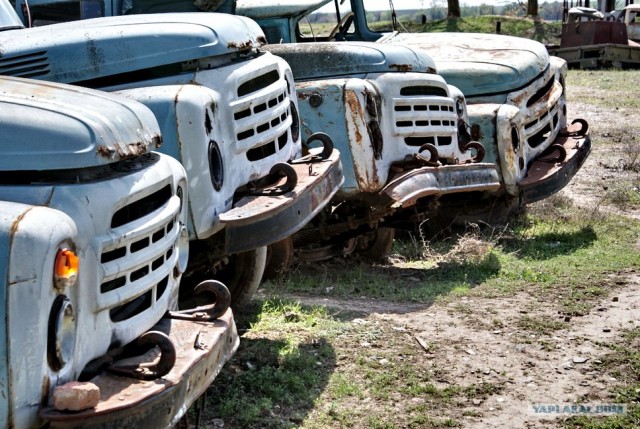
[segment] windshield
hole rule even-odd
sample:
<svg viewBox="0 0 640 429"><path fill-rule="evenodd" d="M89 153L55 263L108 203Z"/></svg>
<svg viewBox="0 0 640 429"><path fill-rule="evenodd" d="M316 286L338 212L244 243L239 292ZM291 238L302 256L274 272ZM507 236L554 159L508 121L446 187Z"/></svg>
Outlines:
<svg viewBox="0 0 640 429"><path fill-rule="evenodd" d="M10 3L6 0L0 0L0 31L19 28L22 28L23 26L15 11Z"/></svg>
<svg viewBox="0 0 640 429"><path fill-rule="evenodd" d="M334 1L331 2L303 17L298 23L300 36L304 38L312 38L315 40L325 40L339 29L339 20L336 14L336 7ZM343 4L339 4L340 12L340 21L351 12L351 5L349 0L345 0Z"/></svg>

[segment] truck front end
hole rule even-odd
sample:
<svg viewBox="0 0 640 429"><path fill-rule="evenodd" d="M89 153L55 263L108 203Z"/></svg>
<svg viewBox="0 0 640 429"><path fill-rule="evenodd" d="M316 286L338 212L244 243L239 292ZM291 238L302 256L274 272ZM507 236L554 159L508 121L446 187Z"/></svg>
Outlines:
<svg viewBox="0 0 640 429"><path fill-rule="evenodd" d="M292 67L296 84L304 134L314 129L331 129L342 157L345 181L332 205L341 207L334 213L343 213L342 225L334 224L318 231L327 231L326 236L349 227L352 233L384 219L385 225L413 221L430 216L428 212L434 200L449 194L475 192L493 193L500 188L495 165L481 162L484 150L481 144L471 141L467 124L466 104L462 93L434 72L434 63L428 56L405 47L354 42L350 43L316 43L268 45L264 48L284 58Z"/></svg>
<svg viewBox="0 0 640 429"><path fill-rule="evenodd" d="M452 39L448 33L426 35L403 33L390 38L393 43L404 43L425 50L434 56L439 72L451 83L458 86L467 98L472 137L483 143L490 157L500 165L502 178L507 194L520 204L541 200L563 188L583 164L589 153L591 145L587 123L579 118L568 124L566 101L566 86L567 66L564 60L548 55L543 45L534 41L506 36L475 34L458 34Z"/></svg>
<svg viewBox="0 0 640 429"><path fill-rule="evenodd" d="M182 166L170 157L150 151L162 144L159 129L153 113L138 103L96 91L22 79L4 78L0 79L0 122L3 126L0 198L3 202L5 272L2 331L6 334L8 426L21 427L118 426L152 417L163 427L174 423L210 383L237 346L238 338L230 309L217 320L203 323L168 318L177 310L178 288L188 260L187 203L187 178ZM56 399L58 390L71 389L76 381L91 382L99 392L99 402L86 405L81 399L62 404ZM208 347L194 352L193 341L198 330L211 332L199 338ZM153 361L159 355L162 368L155 367Z"/></svg>
<svg viewBox="0 0 640 429"><path fill-rule="evenodd" d="M258 52L265 37L256 23L247 18L213 13L176 13L172 14L140 15L88 20L1 33L7 74L35 76L40 79L77 84L121 93L150 107L160 123L165 143L160 150L176 158L185 166L189 179L189 235L196 250L188 271L208 276L219 271L254 272L250 279L228 280L231 290L249 283L254 291L260 281L258 249L298 230L319 212L337 191L342 180L339 155L328 147L322 157L314 156L302 159L302 145L293 78L288 64L270 54ZM246 265L234 266L229 256L257 252Z"/></svg>

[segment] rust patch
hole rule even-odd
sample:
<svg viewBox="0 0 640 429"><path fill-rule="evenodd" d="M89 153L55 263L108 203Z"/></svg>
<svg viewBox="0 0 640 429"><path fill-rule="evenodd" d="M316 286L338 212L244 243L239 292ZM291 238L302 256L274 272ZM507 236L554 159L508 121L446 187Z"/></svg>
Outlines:
<svg viewBox="0 0 640 429"><path fill-rule="evenodd" d="M350 113L352 117L352 123L357 124L357 118L362 116L361 106L358 100L356 95L351 91L345 91L345 102ZM362 145L362 135L358 127L356 126L354 130L356 139L355 143L358 145Z"/></svg>
<svg viewBox="0 0 640 429"><path fill-rule="evenodd" d="M233 41L228 43L227 47L231 49L248 50L252 48L253 44L251 40L247 41L239 42L233 42Z"/></svg>
<svg viewBox="0 0 640 429"><path fill-rule="evenodd" d="M139 156L147 153L148 149L147 143L143 141L136 141L138 142L131 143L124 146L118 145L114 148L109 146L98 146L96 150L98 155L108 160L112 160L116 158L116 154L121 159ZM159 135L152 137L152 143L161 143L161 137Z"/></svg>
<svg viewBox="0 0 640 429"><path fill-rule="evenodd" d="M152 136L152 146L156 148L160 148L162 146L163 142L162 136L159 134Z"/></svg>
<svg viewBox="0 0 640 429"><path fill-rule="evenodd" d="M98 146L97 149L97 154L107 159L112 159L113 155L115 151L112 147L104 146Z"/></svg>
<svg viewBox="0 0 640 429"><path fill-rule="evenodd" d="M206 108L205 115L205 119L204 126L205 124L206 133L209 134L212 132L212 122L211 118L209 114L209 110L207 109Z"/></svg>
<svg viewBox="0 0 640 429"><path fill-rule="evenodd" d="M399 72L409 72L413 70L412 66L408 64L393 64L388 67Z"/></svg>
<svg viewBox="0 0 640 429"><path fill-rule="evenodd" d="M471 140L478 141L482 141L483 137L481 131L481 127L477 124L473 124L471 127Z"/></svg>

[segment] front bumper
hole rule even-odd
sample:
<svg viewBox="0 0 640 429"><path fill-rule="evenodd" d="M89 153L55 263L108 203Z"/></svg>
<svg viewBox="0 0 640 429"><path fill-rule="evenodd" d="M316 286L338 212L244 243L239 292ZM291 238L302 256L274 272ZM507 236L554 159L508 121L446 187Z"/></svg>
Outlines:
<svg viewBox="0 0 640 429"><path fill-rule="evenodd" d="M292 235L309 222L327 204L340 188L343 180L339 151L334 150L326 160L291 164L297 174L298 180L294 189L281 195L260 195L243 197L232 209L220 215L220 220L225 226L225 253L229 254L242 252L268 245Z"/></svg>
<svg viewBox="0 0 640 429"><path fill-rule="evenodd" d="M186 412L191 404L204 393L223 366L237 350L239 340L232 312L229 308L220 318L210 322L199 322L164 318L152 329L164 332L169 336L175 346L177 358L173 369L165 376L152 381L143 381L111 374L106 372L95 377L90 381L99 386L101 398L98 406L92 409L76 412L61 412L48 407L40 410L40 417L49 423L51 428L104 428L149 427L160 428L173 427ZM137 358L136 363L151 358L148 353Z"/></svg>
<svg viewBox="0 0 640 429"><path fill-rule="evenodd" d="M530 165L525 178L517 184L520 191L521 197L521 203L526 204L544 199L557 192L567 184L581 167L591 151L591 140L588 134L578 135L572 135L569 128L569 133L559 137L553 145L557 144L563 147L566 153L565 159L561 162L550 162L545 156L541 156Z"/></svg>
<svg viewBox="0 0 640 429"><path fill-rule="evenodd" d="M435 196L456 193L477 191L492 192L499 190L501 186L498 173L495 164L489 163L476 163L472 164L449 165L436 167L423 167L409 171L395 178L383 188L380 194L390 198L394 207L408 207L416 203L418 199L429 196Z"/></svg>

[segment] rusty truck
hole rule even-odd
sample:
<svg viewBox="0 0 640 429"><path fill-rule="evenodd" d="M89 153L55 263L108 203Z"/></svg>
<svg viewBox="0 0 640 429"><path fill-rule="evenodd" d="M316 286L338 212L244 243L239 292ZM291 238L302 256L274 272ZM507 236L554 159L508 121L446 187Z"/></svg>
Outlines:
<svg viewBox="0 0 640 429"><path fill-rule="evenodd" d="M561 34L560 45L548 46L550 54L558 56L566 60L570 67L582 68L586 69L610 67L623 68L636 68L640 66L640 24L636 22L636 17L640 10L640 5L629 4L628 0L626 5L623 9L615 10L615 2L599 0L596 8L589 8L589 2L575 1L563 0L563 21Z"/></svg>
<svg viewBox="0 0 640 429"><path fill-rule="evenodd" d="M248 18L217 13L170 13L99 18L23 29L6 29L0 33L0 71L4 74L75 84L115 92L147 105L156 115L164 136L162 151L181 161L189 177L189 215L188 228L191 241L191 258L183 283L195 285L211 276L224 282L230 289L235 305L247 302L259 285L266 258L266 246L296 232L320 211L337 191L343 180L338 151L333 151L330 136L321 133L308 136L308 141L321 141L323 146L316 155L303 154L297 101L292 73L287 63L272 54L259 50L266 38L259 26ZM30 21L50 21L30 11Z"/></svg>
<svg viewBox="0 0 640 429"><path fill-rule="evenodd" d="M435 223L489 220L503 217L525 204L546 198L566 185L587 158L591 145L587 122L581 119L567 119L566 92L567 61L549 55L542 44L527 39L491 34L457 33L408 33L399 24L391 1L387 10L380 11L375 2L366 0L319 0L270 2L262 0L238 0L235 13L253 18L261 25L270 44L288 43L372 41L381 44L399 44L423 51L434 59L436 71L447 83L460 89L466 100L471 140L479 142L485 150L484 162L493 162L498 170L501 192L464 193L455 195L440 212L447 217ZM319 24L313 14L323 7L325 22ZM384 11L392 18L383 22L371 22Z"/></svg>
<svg viewBox="0 0 640 429"><path fill-rule="evenodd" d="M2 280L0 286L0 426L17 428L46 427L137 427L150 424L160 427L173 426L184 414L191 403L203 393L238 347L238 335L230 305L230 293L218 282L203 282L198 290L213 292L216 302L198 310L203 317L195 321L192 310L177 310L180 280L188 264L187 198L188 188L185 170L174 158L156 152L163 140L154 114L143 105L123 97L67 85L0 76L0 115L2 156L0 160L0 239ZM6 26L20 25L4 16L1 23Z"/></svg>

